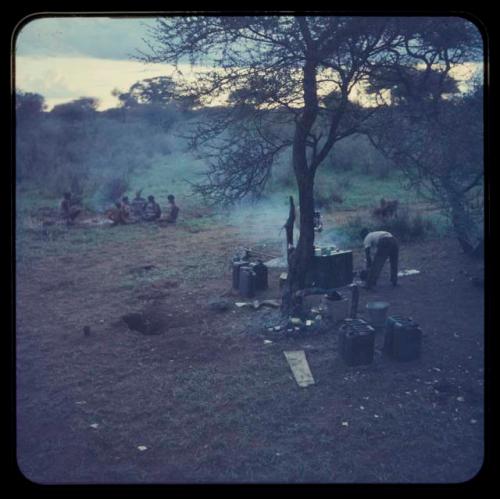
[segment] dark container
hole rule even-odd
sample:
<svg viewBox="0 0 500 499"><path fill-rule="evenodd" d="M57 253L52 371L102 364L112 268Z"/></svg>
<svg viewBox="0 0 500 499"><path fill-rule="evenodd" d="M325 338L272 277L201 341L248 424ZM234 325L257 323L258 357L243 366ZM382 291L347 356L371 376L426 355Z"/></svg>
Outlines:
<svg viewBox="0 0 500 499"><path fill-rule="evenodd" d="M241 296L247 298L252 298L255 294L255 287L256 275L250 267L240 267L239 276L239 291Z"/></svg>
<svg viewBox="0 0 500 499"><path fill-rule="evenodd" d="M251 264L251 269L255 272L256 276L255 283L255 290L257 291L264 290L268 289L268 267L260 260L256 263Z"/></svg>
<svg viewBox="0 0 500 499"><path fill-rule="evenodd" d="M412 319L399 316L390 316L387 320L383 351L390 357L396 360L405 361L409 361L419 359L421 352L422 332L418 325Z"/></svg>
<svg viewBox="0 0 500 499"><path fill-rule="evenodd" d="M313 260L312 269L307 278L308 286L328 289L342 287L352 283L353 279L353 256L352 251L339 251L330 255L313 256Z"/></svg>
<svg viewBox="0 0 500 499"><path fill-rule="evenodd" d="M347 319L340 329L339 336L339 352L343 360L348 366L365 365L373 363L375 334L374 329L364 321L360 319Z"/></svg>
<svg viewBox="0 0 500 499"><path fill-rule="evenodd" d="M239 289L239 278L240 268L243 266L247 266L248 262L240 260L238 261L233 261L232 266L232 283L233 289Z"/></svg>

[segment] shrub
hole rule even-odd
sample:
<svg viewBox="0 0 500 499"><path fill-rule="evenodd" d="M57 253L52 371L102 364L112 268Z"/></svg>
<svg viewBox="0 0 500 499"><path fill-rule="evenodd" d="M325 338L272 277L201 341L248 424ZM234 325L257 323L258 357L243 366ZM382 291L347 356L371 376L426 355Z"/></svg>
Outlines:
<svg viewBox="0 0 500 499"><path fill-rule="evenodd" d="M423 239L432 234L437 234L438 232L433 221L429 218L424 218L420 213L412 214L408 208L401 210L397 216L383 222L373 218L367 220L358 216L351 219L343 226L335 230L344 236L353 244L359 245L361 240L360 233L364 227L370 231L387 231L391 233L402 242L410 242Z"/></svg>
<svg viewBox="0 0 500 499"><path fill-rule="evenodd" d="M318 209L330 209L334 206L344 203L345 193L351 186L351 182L350 178L341 178L341 179L330 183L328 182L317 182L317 185L315 195L315 204Z"/></svg>
<svg viewBox="0 0 500 499"><path fill-rule="evenodd" d="M408 242L425 238L429 234L434 231L434 225L430 219L424 219L421 214L418 213L414 216L407 208L399 211L398 215L388 220L386 220L378 230L385 230L392 233L396 237L402 241Z"/></svg>

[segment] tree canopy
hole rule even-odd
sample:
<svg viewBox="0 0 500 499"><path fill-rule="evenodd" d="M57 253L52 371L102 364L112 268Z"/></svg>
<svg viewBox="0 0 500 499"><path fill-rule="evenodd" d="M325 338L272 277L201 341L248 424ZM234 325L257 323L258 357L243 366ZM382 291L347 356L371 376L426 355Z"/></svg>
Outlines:
<svg viewBox="0 0 500 499"><path fill-rule="evenodd" d="M451 67L477 55L480 38L476 28L466 20L459 18L342 17L324 16L319 17L261 16L228 17L195 16L160 18L150 34L150 52L142 57L144 61L173 63L178 66L187 61L207 68L205 72L197 72L198 78L184 80L179 89L189 95L194 95L204 103L225 102L230 106L213 115L193 133L193 146L209 145L204 152L207 158L212 158L210 174L201 191L216 202L236 200L263 187L273 162L268 160L297 141L293 125L303 123L307 167L314 172L323 161L335 143L356 130L371 113L367 107L367 96L361 106L354 100L355 90L371 85L371 93L390 88L396 98L424 91L440 94L457 90L448 74ZM246 136L244 148L259 138L261 161L255 161L254 184L243 175L239 184L232 172L236 158L227 151L232 149L239 159L244 153L235 147L235 142L243 143ZM286 133L276 124L290 124ZM220 151L228 159L222 161Z"/></svg>
<svg viewBox="0 0 500 499"><path fill-rule="evenodd" d="M83 97L67 103L57 105L52 109L51 113L69 122L75 123L83 120L95 114L97 110L98 100L91 97Z"/></svg>
<svg viewBox="0 0 500 499"><path fill-rule="evenodd" d="M288 146L292 152L292 162L299 193L300 221L300 238L290 262L288 287L284 295L307 286L307 276L313 256L314 230L314 182L316 171L339 140L359 131L381 104L375 98L375 107L359 106L354 98L357 89L381 79L382 75L400 75L402 83L390 82L400 88L406 80L414 80L422 67L424 77L418 86L423 89L425 80L433 79L433 95L439 82L447 82L451 68L476 56L481 48L480 34L473 24L462 18L314 16L183 16L160 18L150 32L149 53L142 55L144 62L171 62L177 67L186 62L208 68L197 74L197 78L185 79L181 88L188 95L195 95L203 103L228 102L232 105L222 108L218 114L211 113L205 123L199 123L193 134L193 146L205 148L205 156L210 162L205 181L196 187L206 198L214 202L235 201L251 193L259 193L265 185L277 155Z"/></svg>

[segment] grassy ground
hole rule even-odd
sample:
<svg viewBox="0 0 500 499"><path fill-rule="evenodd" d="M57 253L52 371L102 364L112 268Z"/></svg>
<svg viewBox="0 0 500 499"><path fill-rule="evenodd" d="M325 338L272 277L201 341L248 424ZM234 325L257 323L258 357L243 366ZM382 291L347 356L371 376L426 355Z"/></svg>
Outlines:
<svg viewBox="0 0 500 499"><path fill-rule="evenodd" d="M338 357L336 328L322 333L290 337L267 331L280 317L275 309L238 309L233 303L241 299L231 288L229 262L235 250L245 245L269 254L280 254L281 242L275 218L251 211L235 220L183 214L177 227L144 224L121 227L74 227L22 228L18 231L17 302L17 381L18 463L29 479L44 483L242 483L363 483L455 482L470 478L480 468L482 456L482 340L482 290L472 286L462 269L472 274L476 267L463 257L452 239L438 239L402 245L401 268L419 268L422 274L401 279L401 288L391 288L384 273L377 293L361 295L360 313L368 300L388 300L392 312L415 317L425 331L422 359L402 365L381 356L382 336L377 336L375 362L369 366L349 368ZM297 387L282 351L304 349L317 384L305 389ZM120 317L134 311L161 318L165 327L157 335L145 335L129 329ZM325 217L326 229L346 223L356 212L334 213ZM257 298L279 298L278 269L270 269L270 289ZM230 307L220 313L209 306L212 300L226 300ZM362 252L355 248L355 269L362 265ZM91 336L82 334L83 325L91 326ZM246 230L242 231L237 220L245 220Z"/></svg>
<svg viewBox="0 0 500 499"><path fill-rule="evenodd" d="M276 309L242 310L233 305L241 299L231 287L230 261L236 250L248 246L270 257L282 255L282 226L287 214L287 195L294 192L292 183L276 182L261 205L245 205L229 213L209 211L190 198L182 179L203 167L183 152L181 144L171 143L171 154L154 160L151 167L130 178L130 194L137 188L156 196L164 207L166 194L173 192L179 199L181 214L178 226L147 224L113 227L107 225L43 226L40 208L58 209L59 198L40 198L36 190L18 190L16 247L17 325L16 329L18 454L19 467L29 479L44 483L267 483L384 483L455 482L471 478L481 466L483 447L483 333L482 329L483 291L472 286L468 277L481 270L461 255L443 216L413 193L405 191L395 172L385 179L353 169L333 174L321 169L316 184L325 198L340 189L344 202L323 211L325 229L320 239L355 250L355 270L364 266L359 237L360 227L382 228L369 214L382 196L411 207L410 218L419 215L434 222L425 240L403 241L400 267L420 269L421 274L403 279L400 288L389 287L384 273L378 290L372 295L361 293L360 313L369 300L385 300L391 303L391 312L414 317L424 329L423 358L403 365L388 360L381 353L383 337L377 336L374 364L350 369L340 359L337 347L338 329L332 325L327 332L291 337L267 330L281 319ZM297 387L282 351L304 349L317 384L305 389ZM129 329L121 318L132 311L160 320L163 326L158 335L145 335ZM279 269L269 269L270 289L257 298L281 298L278 286ZM214 299L229 305L220 313L209 306ZM91 326L91 336L82 335L83 325Z"/></svg>
<svg viewBox="0 0 500 499"><path fill-rule="evenodd" d="M318 172L316 184L319 192L323 197L327 197L329 193L337 192L343 199L343 203L336 207L343 210L354 210L365 207L372 207L377 206L381 198L390 199L397 199L402 204L412 204L424 201L413 191L404 189L404 178L396 172L392 172L388 177L383 178L375 174L368 174L357 171L327 171L326 167Z"/></svg>

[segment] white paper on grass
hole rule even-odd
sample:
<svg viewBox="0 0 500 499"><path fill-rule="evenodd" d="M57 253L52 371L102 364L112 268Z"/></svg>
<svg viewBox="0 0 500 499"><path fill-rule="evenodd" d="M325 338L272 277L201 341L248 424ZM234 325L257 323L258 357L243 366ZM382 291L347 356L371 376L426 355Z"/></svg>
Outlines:
<svg viewBox="0 0 500 499"><path fill-rule="evenodd" d="M310 385L315 383L314 379L310 370L305 354L303 350L299 351L284 351L285 356L289 364L295 379L298 385L302 387L306 387Z"/></svg>
<svg viewBox="0 0 500 499"><path fill-rule="evenodd" d="M410 269L406 270L403 270L398 272L398 276L400 277L410 275L419 274L420 272L419 270L415 269Z"/></svg>

